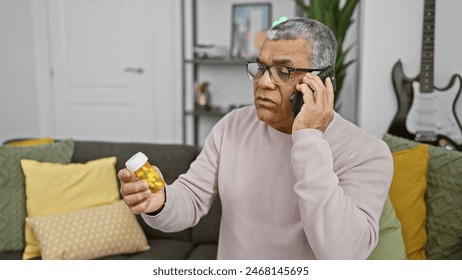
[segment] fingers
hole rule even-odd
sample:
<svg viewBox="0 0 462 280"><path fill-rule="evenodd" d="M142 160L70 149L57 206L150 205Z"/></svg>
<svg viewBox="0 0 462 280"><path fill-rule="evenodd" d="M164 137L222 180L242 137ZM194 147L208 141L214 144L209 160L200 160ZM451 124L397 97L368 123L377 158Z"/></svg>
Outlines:
<svg viewBox="0 0 462 280"><path fill-rule="evenodd" d="M316 105L324 106L333 107L333 97L334 99L333 90L333 85L330 77L326 78L324 82L320 80L319 76L309 73L307 73L302 79L302 83L297 85L296 84L296 89L301 92L305 94L306 93L312 93L305 96L309 98L303 101L306 103L311 103L312 100Z"/></svg>
<svg viewBox="0 0 462 280"><path fill-rule="evenodd" d="M333 115L333 86L330 78L326 78L325 85L318 76L308 73L303 78L301 84L296 85L296 89L302 92L304 104L300 112L295 119L292 129L292 132L305 128L316 128L323 132L324 132L332 119Z"/></svg>
<svg viewBox="0 0 462 280"><path fill-rule="evenodd" d="M142 180L137 180L139 181L133 181L127 182L121 181L121 185L120 192L122 196L129 206L135 204L139 202L139 200L144 199L147 197L141 194L144 194L142 193L148 194L152 193L151 192L149 185L146 181Z"/></svg>
<svg viewBox="0 0 462 280"><path fill-rule="evenodd" d="M143 209L149 206L149 198L151 194L148 183L143 180L139 180L135 177L133 173L126 169L123 169L118 172L118 177L121 183L120 192L126 204L131 208L132 212L136 214L141 213Z"/></svg>
<svg viewBox="0 0 462 280"><path fill-rule="evenodd" d="M138 214L146 212L146 209L150 206L151 202L151 197L152 193L148 188L148 190L130 194L124 196L124 202L127 204L134 214Z"/></svg>
<svg viewBox="0 0 462 280"><path fill-rule="evenodd" d="M133 192L124 196L124 201L129 207L134 214L148 213L156 211L161 208L164 204L166 199L165 190L164 188L161 190L153 193L149 188L146 190L137 192ZM134 185L135 183L127 183L123 188L131 188L135 189ZM145 182L144 180L139 182Z"/></svg>
<svg viewBox="0 0 462 280"><path fill-rule="evenodd" d="M132 181L135 177L128 169L121 169L118 173L118 177L121 182L128 182Z"/></svg>
<svg viewBox="0 0 462 280"><path fill-rule="evenodd" d="M126 169L123 169L118 172L118 178L120 179L121 185L120 192L125 202L129 207L134 214L146 213L155 211L161 207L165 201L165 192L163 191L152 192L147 181L136 178L133 173ZM160 171L157 167L153 166L153 167L159 174L164 179Z"/></svg>
<svg viewBox="0 0 462 280"><path fill-rule="evenodd" d="M121 186L120 192L122 195L125 203L127 204L134 214L138 214L146 212L151 203L151 199L152 193L147 182L143 180L139 180L137 181L122 183Z"/></svg>
<svg viewBox="0 0 462 280"><path fill-rule="evenodd" d="M146 213L150 211L147 210L151 203L151 199L149 198L145 200L144 200L139 203L135 205L129 206L133 214L137 215L142 213Z"/></svg>

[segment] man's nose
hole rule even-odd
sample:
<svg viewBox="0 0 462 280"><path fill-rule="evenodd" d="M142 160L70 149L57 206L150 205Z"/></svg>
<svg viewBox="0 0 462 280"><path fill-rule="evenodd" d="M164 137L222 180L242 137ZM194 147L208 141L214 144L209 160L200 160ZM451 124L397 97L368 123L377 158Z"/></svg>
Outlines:
<svg viewBox="0 0 462 280"><path fill-rule="evenodd" d="M273 82L270 75L270 69L267 69L263 74L261 78L258 80L259 86L264 87L275 88L276 86Z"/></svg>

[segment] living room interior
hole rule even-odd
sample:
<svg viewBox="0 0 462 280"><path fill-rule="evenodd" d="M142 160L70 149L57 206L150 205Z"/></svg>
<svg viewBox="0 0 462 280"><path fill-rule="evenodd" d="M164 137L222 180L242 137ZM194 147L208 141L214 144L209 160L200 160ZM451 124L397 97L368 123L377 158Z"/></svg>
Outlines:
<svg viewBox="0 0 462 280"><path fill-rule="evenodd" d="M252 83L246 76L244 64L233 63L196 65L193 61L196 45L211 46L224 52L227 60L233 44L233 9L234 5L270 4L271 22L284 16L293 17L302 13L294 0L231 0L93 1L69 3L57 0L38 1L28 0L18 1L8 0L0 2L0 144L15 140L36 139L62 143L57 149L65 155L56 162L81 163L117 155L116 170L123 168L123 162L139 149L150 149L148 156L157 164L171 170L165 176L170 184L197 155L209 131L222 116L234 108L252 104ZM361 128L386 141L392 152L410 149L421 143L397 138L387 133L400 107L392 78L394 66L401 61L405 77L414 78L421 72L424 0L358 1L344 44L349 47L348 60L354 61L348 68L341 94L336 102L336 111ZM434 242L424 258L455 259L462 257L462 175L462 154L449 148L429 146L426 165L420 175L424 174L424 190L420 189L420 199L435 216L423 220L434 234L448 233L443 237L433 236L427 231L419 246L420 250L427 244L427 234ZM145 254L139 258L176 259L213 259L216 252L220 212L219 205L215 205L215 211L197 227L171 236L150 229L137 217L141 229L147 240L131 251L113 258L136 259L132 252L147 251L149 246L167 248L162 255ZM454 75L462 73L462 57L458 52L462 47L462 40L455 30L462 18L458 16L462 2L457 0L436 1L434 36L434 86L443 91ZM208 106L217 113L195 114L197 83L209 82L210 98ZM441 196L451 196L451 214L441 214L435 208L442 200L428 201L426 185L431 184L434 195L443 188ZM24 257L22 250L0 250L0 259L19 259ZM462 119L462 99L457 97L450 108L458 119ZM185 161L180 164L171 161L168 151ZM438 224L439 214L446 221L452 220L452 225ZM404 173L413 166L408 163L396 173ZM104 254L86 254L86 258L102 258ZM450 191L439 185L450 179ZM94 203L103 204L116 201L119 197ZM40 257L31 253L32 258Z"/></svg>
<svg viewBox="0 0 462 280"><path fill-rule="evenodd" d="M423 2L419 0L401 2L397 1L363 1L358 4L354 22L349 31L346 46L354 45L348 56L357 60L349 67L345 88L341 97L341 112L350 120L380 138L386 132L397 110L397 103L391 79L392 67L398 60L402 61L405 73L411 78L419 74ZM113 139L111 133L97 134L100 129L88 129L84 135L65 134L57 129L53 97L50 93L49 72L38 67L51 68L42 56L50 56L44 48L50 45L41 36L46 31L46 24L41 24L44 6L33 1L3 1L2 6L2 50L0 54L3 62L1 66L1 129L0 142L13 138L36 137L73 137L92 140L108 138ZM147 12L153 27L153 51L151 55L150 73L155 80L151 90L155 104L162 104L151 111L162 117L151 120L156 131L143 140L150 142L182 143L181 77L181 1L154 1ZM460 59L456 52L462 45L462 41L450 31L457 25L457 15L458 1L437 1L435 33L435 84L445 86L453 74L460 73ZM203 0L198 7L198 43L231 47L231 4L247 1L211 1ZM272 1L272 16L274 20L282 16L295 16L296 4L291 0ZM238 77L242 71L242 85L231 91L239 96L246 104L251 102L251 84L245 77L244 69L232 69ZM211 84L212 89L220 88L218 84ZM40 27L45 30L36 30Z"/></svg>

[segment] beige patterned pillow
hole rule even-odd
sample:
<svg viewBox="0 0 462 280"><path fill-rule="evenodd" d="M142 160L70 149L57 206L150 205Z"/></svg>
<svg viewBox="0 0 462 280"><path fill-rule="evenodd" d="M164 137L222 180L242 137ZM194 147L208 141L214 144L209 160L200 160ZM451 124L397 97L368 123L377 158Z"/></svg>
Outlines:
<svg viewBox="0 0 462 280"><path fill-rule="evenodd" d="M150 249L146 237L139 224L135 216L121 199L115 203L80 210L27 218L26 221L32 228L39 242L41 253L43 259L94 259L106 256L144 251Z"/></svg>

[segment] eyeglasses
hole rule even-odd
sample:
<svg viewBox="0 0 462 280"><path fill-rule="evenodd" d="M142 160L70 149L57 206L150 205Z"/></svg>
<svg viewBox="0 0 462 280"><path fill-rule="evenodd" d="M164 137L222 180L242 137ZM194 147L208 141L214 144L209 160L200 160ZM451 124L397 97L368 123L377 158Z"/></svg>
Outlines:
<svg viewBox="0 0 462 280"><path fill-rule="evenodd" d="M285 85L291 83L291 72L306 72L321 71L325 69L307 68L293 68L277 65L272 65L268 66L259 62L250 61L246 61L247 74L250 79L254 81L258 81L264 74L267 69L272 82L277 85Z"/></svg>

